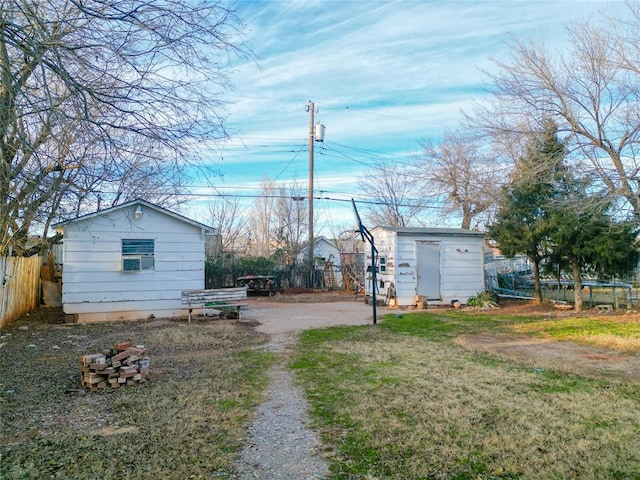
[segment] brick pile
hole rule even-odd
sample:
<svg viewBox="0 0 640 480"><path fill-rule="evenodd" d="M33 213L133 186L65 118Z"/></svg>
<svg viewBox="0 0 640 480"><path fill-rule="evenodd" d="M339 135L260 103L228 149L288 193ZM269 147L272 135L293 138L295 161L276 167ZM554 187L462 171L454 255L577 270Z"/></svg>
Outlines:
<svg viewBox="0 0 640 480"><path fill-rule="evenodd" d="M97 354L85 355L80 358L81 367L81 383L83 387L93 390L112 388L144 382L149 371L149 360L146 349L141 345L134 346L129 342L124 342L115 345L114 349L109 349Z"/></svg>

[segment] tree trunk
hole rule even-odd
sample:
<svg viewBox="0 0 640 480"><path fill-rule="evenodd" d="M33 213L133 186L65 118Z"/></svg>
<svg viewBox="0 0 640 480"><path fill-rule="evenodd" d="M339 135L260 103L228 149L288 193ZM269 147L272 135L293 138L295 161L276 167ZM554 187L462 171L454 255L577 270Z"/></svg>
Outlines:
<svg viewBox="0 0 640 480"><path fill-rule="evenodd" d="M534 289L534 295L536 303L542 303L543 297L542 299L542 294L540 281L539 266L539 260L533 260L533 267Z"/></svg>
<svg viewBox="0 0 640 480"><path fill-rule="evenodd" d="M581 272L580 263L577 261L573 261L572 266L574 282L574 308L576 312L582 312L581 279Z"/></svg>
<svg viewBox="0 0 640 480"><path fill-rule="evenodd" d="M462 211L463 214L462 219L461 228L464 229L470 229L472 218L473 220L473 216L472 214L467 206L463 206Z"/></svg>

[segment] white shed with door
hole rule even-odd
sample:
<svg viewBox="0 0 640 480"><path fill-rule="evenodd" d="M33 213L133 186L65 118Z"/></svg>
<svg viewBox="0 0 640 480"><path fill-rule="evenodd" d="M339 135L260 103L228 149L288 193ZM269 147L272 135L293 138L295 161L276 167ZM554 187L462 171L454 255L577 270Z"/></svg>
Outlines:
<svg viewBox="0 0 640 480"><path fill-rule="evenodd" d="M64 313L77 321L84 322L184 316L186 312L181 302L181 290L204 288L205 236L214 232L212 228L146 201L139 199L131 202L59 223L53 226L63 235L62 301Z"/></svg>
<svg viewBox="0 0 640 480"><path fill-rule="evenodd" d="M454 299L464 303L472 296L484 291L484 233L462 229L437 228L376 227L371 232L378 252L377 271L377 297L385 298L388 304L399 306L413 306L420 300L435 305L450 304ZM372 293L371 250L368 244L365 250L367 255L366 288L367 293Z"/></svg>

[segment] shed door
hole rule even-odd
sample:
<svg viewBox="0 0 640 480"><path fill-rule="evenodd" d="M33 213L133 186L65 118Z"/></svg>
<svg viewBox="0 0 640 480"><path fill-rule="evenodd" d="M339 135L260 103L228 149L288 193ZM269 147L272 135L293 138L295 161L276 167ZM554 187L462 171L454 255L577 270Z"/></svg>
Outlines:
<svg viewBox="0 0 640 480"><path fill-rule="evenodd" d="M417 294L421 296L426 296L428 300L435 299L441 299L440 284L440 242L416 242L417 276Z"/></svg>

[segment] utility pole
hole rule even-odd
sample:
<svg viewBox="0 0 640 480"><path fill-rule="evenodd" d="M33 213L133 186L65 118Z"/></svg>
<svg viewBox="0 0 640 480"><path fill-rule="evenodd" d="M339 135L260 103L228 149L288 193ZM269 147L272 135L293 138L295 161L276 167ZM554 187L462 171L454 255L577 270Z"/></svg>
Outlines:
<svg viewBox="0 0 640 480"><path fill-rule="evenodd" d="M310 101L306 108L310 115L309 124L309 178L308 182L309 208L309 237L308 260L309 265L313 267L314 259L313 243L314 239L314 219L313 202L314 198L313 194L314 172L314 141L323 142L324 138L325 126L319 123L314 126L314 115L316 112L314 102Z"/></svg>
<svg viewBox="0 0 640 480"><path fill-rule="evenodd" d="M314 223L313 200L314 163L314 103L310 101L307 107L310 116L309 125L309 168L308 191L308 215L309 231L308 254L308 262L310 267L312 267L314 263Z"/></svg>

